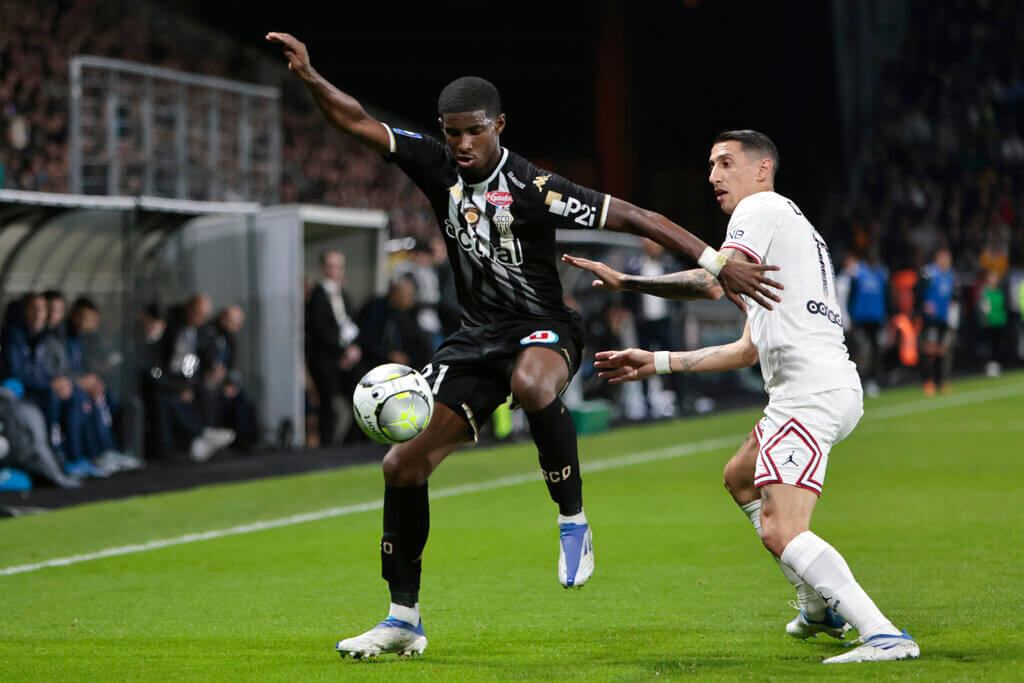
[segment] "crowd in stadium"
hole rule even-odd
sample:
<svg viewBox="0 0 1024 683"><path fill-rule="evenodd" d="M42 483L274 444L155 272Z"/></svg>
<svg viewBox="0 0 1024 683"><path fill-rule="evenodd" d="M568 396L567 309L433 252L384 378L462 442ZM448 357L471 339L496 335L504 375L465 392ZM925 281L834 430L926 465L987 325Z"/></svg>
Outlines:
<svg viewBox="0 0 1024 683"><path fill-rule="evenodd" d="M862 167L852 217L833 232L847 243L847 259L841 273L853 286L854 299L847 311L855 351L868 369L869 384L878 378L879 341L892 350L889 367L929 366L925 379L928 392L943 382L933 358L959 342L965 357L983 357L989 374L997 374L1001 364L1020 361L1019 337L1022 279L1012 269L1024 266L1024 223L1021 198L1024 191L1024 83L1022 37L1004 27L1015 27L1013 3L951 3L939 5L911 2L910 31L901 58L890 62L885 71L874 126L861 161Z"/></svg>
<svg viewBox="0 0 1024 683"><path fill-rule="evenodd" d="M111 57L213 76L259 81L260 62L235 44L158 7L136 3L83 0L28 4L14 0L0 0L0 122L4 144L0 146L0 188L57 192L69 192L68 116L69 60L79 54ZM323 203L351 207L389 210L395 234L429 237L433 229L425 199L399 170L327 125L305 94L285 89L287 100L281 116L283 131L281 201ZM283 81L288 75L276 64L276 76ZM95 28L88 31L76 30L86 24Z"/></svg>
<svg viewBox="0 0 1024 683"><path fill-rule="evenodd" d="M874 124L856 166L859 170L846 215L826 230L836 247L837 275L846 303L843 312L849 347L861 369L868 393L887 383L914 379L930 394L945 390L954 365L981 368L993 375L1024 360L1024 204L1024 36L1000 28L1014 25L1012 3L910 3L912 27L900 58L886 65ZM344 254L323 253L321 279L308 287L306 310L308 445L336 443L352 432L345 398L362 371L388 360L420 367L443 337L458 325L451 274L427 201L400 170L327 125L306 96L284 104L281 200L388 210L393 235L416 235L418 244L393 272L389 293L356 309L344 294ZM37 4L0 0L0 188L68 192L68 59L75 54L97 54L219 76L258 78L236 47L147 5L129 12L129 3L71 0ZM118 406L88 350L88 338L98 323L99 309L85 296L68 305L60 292L31 293L10 304L3 320L0 415L6 424L24 423L22 441L7 436L8 446L32 454L37 472L69 486L68 475L97 475L138 466L137 458L121 451L112 428ZM230 444L245 447L258 439L253 405L235 368L234 341L245 319L239 306L227 306L211 320L210 299L199 294L169 311L152 305L140 314L138 352L149 454L180 453L202 462ZM638 296L614 298L587 316L591 350L634 346L652 349L669 347L682 312L678 304ZM693 403L677 375L671 385L653 377L643 392L612 391L584 368L584 396L609 398L625 417L638 419L679 414ZM624 270L654 274L681 266L649 244L620 258ZM94 31L76 30L87 18Z"/></svg>

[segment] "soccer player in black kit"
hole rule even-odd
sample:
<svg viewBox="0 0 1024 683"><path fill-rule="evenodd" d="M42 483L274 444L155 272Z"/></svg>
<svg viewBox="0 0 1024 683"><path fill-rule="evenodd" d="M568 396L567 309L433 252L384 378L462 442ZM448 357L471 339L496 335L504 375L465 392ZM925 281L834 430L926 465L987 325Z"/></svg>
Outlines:
<svg viewBox="0 0 1024 683"><path fill-rule="evenodd" d="M435 395L435 410L427 429L413 440L392 447L383 460L385 487L381 549L382 575L389 585L391 601L389 617L369 631L336 644L340 654L361 658L387 653L419 655L427 645L419 612L421 560L429 529L427 478L448 454L477 434L477 429L510 394L525 412L538 450L543 478L559 510L559 580L564 587L581 587L594 570L592 534L584 513L575 427L560 396L579 366L584 333L578 313L565 306L557 270L556 228L605 229L635 233L691 258L717 276L727 296L743 308L737 294L747 294L770 309L767 299L780 300L767 286L777 286L763 272L774 268L725 259L702 241L660 215L578 185L539 168L501 146L498 139L505 125L498 92L488 81L473 77L458 78L443 89L437 106L445 144L429 136L392 127L369 116L355 99L337 89L312 68L305 45L289 34L269 33L266 39L281 46L292 73L302 79L329 122L399 166L428 197L445 238L462 313L462 328L443 343L423 372Z"/></svg>

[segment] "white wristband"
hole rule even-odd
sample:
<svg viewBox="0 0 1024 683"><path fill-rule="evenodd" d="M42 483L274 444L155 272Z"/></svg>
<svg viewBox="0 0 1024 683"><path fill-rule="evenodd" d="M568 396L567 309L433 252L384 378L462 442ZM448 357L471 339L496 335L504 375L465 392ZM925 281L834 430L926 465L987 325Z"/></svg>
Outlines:
<svg viewBox="0 0 1024 683"><path fill-rule="evenodd" d="M660 375L672 373L670 366L670 351L658 351L654 353L654 364L656 373Z"/></svg>
<svg viewBox="0 0 1024 683"><path fill-rule="evenodd" d="M727 257L709 246L704 251L698 260L698 264L713 275L717 277L726 262Z"/></svg>

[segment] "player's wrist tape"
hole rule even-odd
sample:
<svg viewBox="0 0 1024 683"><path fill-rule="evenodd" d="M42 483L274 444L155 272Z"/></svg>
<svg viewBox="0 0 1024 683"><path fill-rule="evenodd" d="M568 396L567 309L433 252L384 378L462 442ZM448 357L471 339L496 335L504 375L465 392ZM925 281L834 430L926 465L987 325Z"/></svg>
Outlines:
<svg viewBox="0 0 1024 683"><path fill-rule="evenodd" d="M726 262L727 257L716 250L709 246L704 251L698 260L698 264L713 275L717 277Z"/></svg>
<svg viewBox="0 0 1024 683"><path fill-rule="evenodd" d="M654 353L654 364L656 373L660 375L664 374L668 374L672 372L670 366L670 351L658 351Z"/></svg>

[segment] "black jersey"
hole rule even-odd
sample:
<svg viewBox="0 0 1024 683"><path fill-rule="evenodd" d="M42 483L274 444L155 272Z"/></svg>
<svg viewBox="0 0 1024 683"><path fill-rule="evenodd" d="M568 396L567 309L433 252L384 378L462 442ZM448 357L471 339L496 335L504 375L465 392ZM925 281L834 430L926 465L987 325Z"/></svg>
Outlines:
<svg viewBox="0 0 1024 683"><path fill-rule="evenodd" d="M542 170L503 147L498 165L486 180L474 184L465 182L459 175L457 163L446 145L431 137L386 126L390 140L390 160L407 173L429 199L446 242L449 259L453 269L464 326L481 326L500 321L543 319L578 320L578 315L563 303L562 286L558 275L555 233L557 228L603 229L611 196L576 185L556 174Z"/></svg>

